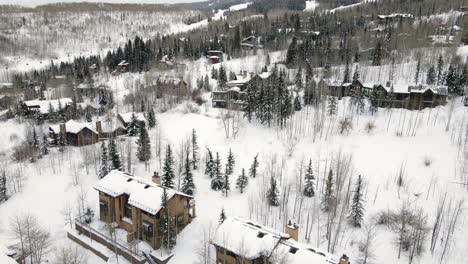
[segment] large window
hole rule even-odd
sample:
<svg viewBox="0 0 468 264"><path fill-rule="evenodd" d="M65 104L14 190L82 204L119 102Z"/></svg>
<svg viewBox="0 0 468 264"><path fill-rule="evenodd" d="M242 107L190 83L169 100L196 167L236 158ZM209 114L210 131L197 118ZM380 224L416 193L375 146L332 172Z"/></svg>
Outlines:
<svg viewBox="0 0 468 264"><path fill-rule="evenodd" d="M143 231L143 235L145 240L150 241L152 240L153 236L153 225L150 223L146 221L143 221L143 226L142 224Z"/></svg>
<svg viewBox="0 0 468 264"><path fill-rule="evenodd" d="M126 203L124 210L124 217L131 219L132 219L132 209L131 205L127 204Z"/></svg>
<svg viewBox="0 0 468 264"><path fill-rule="evenodd" d="M100 208L100 212L101 220L109 220L107 219L108 217L108 212L109 208L108 206L108 202L104 200L100 200L99 202Z"/></svg>

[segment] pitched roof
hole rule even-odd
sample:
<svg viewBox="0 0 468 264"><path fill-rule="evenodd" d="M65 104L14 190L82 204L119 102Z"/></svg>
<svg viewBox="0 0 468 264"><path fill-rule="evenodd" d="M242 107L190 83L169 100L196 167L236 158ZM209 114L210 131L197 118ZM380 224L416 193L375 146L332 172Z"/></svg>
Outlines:
<svg viewBox="0 0 468 264"><path fill-rule="evenodd" d="M59 101L62 107L64 107L71 104L73 99L69 98L60 98L62 99L52 100L33 100L25 101L24 104L28 107L33 107L38 108L40 113L45 114L49 113L49 109L51 106L53 111L57 111L59 107Z"/></svg>
<svg viewBox="0 0 468 264"><path fill-rule="evenodd" d="M227 218L218 228L215 233L212 244L221 247L247 259L252 260L264 256L268 256L276 254L286 257L288 264L301 264L305 263L324 264L333 264L338 263L338 257L309 246L299 243L291 238L289 234L277 231L250 221L246 221L236 218Z"/></svg>
<svg viewBox="0 0 468 264"><path fill-rule="evenodd" d="M146 118L144 117L143 113L129 112L127 113L119 113L119 115L124 122L126 123L130 123L132 120L132 115L134 114L136 118L136 120L142 122L146 122Z"/></svg>
<svg viewBox="0 0 468 264"><path fill-rule="evenodd" d="M113 197L117 197L126 193L129 197L128 202L129 204L149 213L154 215L161 209L162 197L164 187L147 180L125 173L117 170L113 170L103 178L97 182L94 188L99 191L103 192ZM182 195L186 197L192 197L185 194L166 188L167 196L169 201L174 195Z"/></svg>
<svg viewBox="0 0 468 264"><path fill-rule="evenodd" d="M94 127L92 123L83 122L79 122L72 120L70 120L65 123L65 128L68 134L69 133L76 134L78 133L85 128L87 128L96 134L98 134ZM60 133L60 125L59 124L55 125L50 125L49 130L56 134Z"/></svg>

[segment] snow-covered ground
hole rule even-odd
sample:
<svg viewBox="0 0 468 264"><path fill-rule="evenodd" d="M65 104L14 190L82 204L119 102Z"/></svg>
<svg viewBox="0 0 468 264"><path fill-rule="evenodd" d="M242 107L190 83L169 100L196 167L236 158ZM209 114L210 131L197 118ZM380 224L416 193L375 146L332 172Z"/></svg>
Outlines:
<svg viewBox="0 0 468 264"><path fill-rule="evenodd" d="M304 11L314 11L319 4L316 0L311 0L313 1L306 1L306 9L305 7Z"/></svg>

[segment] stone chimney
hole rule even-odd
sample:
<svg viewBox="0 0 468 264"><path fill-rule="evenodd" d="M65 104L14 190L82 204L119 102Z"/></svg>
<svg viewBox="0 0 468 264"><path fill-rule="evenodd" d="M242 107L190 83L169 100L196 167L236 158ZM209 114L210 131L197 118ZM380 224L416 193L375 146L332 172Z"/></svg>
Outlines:
<svg viewBox="0 0 468 264"><path fill-rule="evenodd" d="M155 171L152 177L152 181L156 184L160 185L161 183L161 178L157 172Z"/></svg>
<svg viewBox="0 0 468 264"><path fill-rule="evenodd" d="M96 130L98 133L98 137L101 138L102 132L102 126L101 121L97 120L99 121L96 121Z"/></svg>
<svg viewBox="0 0 468 264"><path fill-rule="evenodd" d="M339 264L350 264L349 259L349 258L346 254L342 254L344 255L340 258L340 260Z"/></svg>
<svg viewBox="0 0 468 264"><path fill-rule="evenodd" d="M288 233L291 237L293 239L297 241L298 241L299 230L299 226L295 223L292 223L290 219L286 227L286 233Z"/></svg>

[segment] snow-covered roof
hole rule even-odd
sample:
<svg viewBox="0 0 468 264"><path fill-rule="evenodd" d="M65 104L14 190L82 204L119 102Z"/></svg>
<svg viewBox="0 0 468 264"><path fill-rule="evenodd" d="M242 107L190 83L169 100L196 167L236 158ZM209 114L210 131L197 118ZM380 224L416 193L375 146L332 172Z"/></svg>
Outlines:
<svg viewBox="0 0 468 264"><path fill-rule="evenodd" d="M233 80L232 80L226 83L227 86L229 87L242 86L248 83L250 79L251 78L247 78L237 77L239 79Z"/></svg>
<svg viewBox="0 0 468 264"><path fill-rule="evenodd" d="M378 18L383 19L399 17L406 18L411 18L414 16L410 14L409 14L393 13L395 14L385 15L378 15Z"/></svg>
<svg viewBox="0 0 468 264"><path fill-rule="evenodd" d="M60 103L62 107L68 106L68 105L72 104L72 99L70 98L61 98L63 99L51 100L33 100L25 101L24 103L27 107L36 108L38 109L40 113L45 114L49 113L49 108L52 107L52 111L57 111L59 107L59 103Z"/></svg>
<svg viewBox="0 0 468 264"><path fill-rule="evenodd" d="M76 134L78 133L85 128L87 128L97 134L97 132L94 127L92 123L83 122L79 122L72 120L70 120L65 123L65 128L67 133L71 133ZM60 125L59 124L55 125L50 125L49 130L56 134L60 133Z"/></svg>
<svg viewBox="0 0 468 264"><path fill-rule="evenodd" d="M233 87L232 87L228 90L231 91L240 92L241 90L239 87L235 86Z"/></svg>
<svg viewBox="0 0 468 264"><path fill-rule="evenodd" d="M158 80L159 83L168 84L179 85L183 80L180 78L175 78L163 76L164 77L159 77Z"/></svg>
<svg viewBox="0 0 468 264"><path fill-rule="evenodd" d="M299 243L291 238L289 234L277 231L250 221L247 221L236 218L227 218L217 229L211 242L215 245L221 247L247 259L252 260L264 256L269 256L279 254L280 257L286 256L286 263L291 264L302 264L306 263L323 264L333 264L338 263L338 257L309 246Z"/></svg>
<svg viewBox="0 0 468 264"><path fill-rule="evenodd" d="M257 75L262 79L268 79L272 74L272 72L263 72Z"/></svg>
<svg viewBox="0 0 468 264"><path fill-rule="evenodd" d="M162 196L164 188L150 181L125 173L117 170L113 170L103 178L97 182L94 188L99 191L103 192L113 197L117 197L124 194L129 195L128 204L129 204L149 213L155 215L161 208ZM191 197L171 189L166 188L167 196L169 201L175 194Z"/></svg>
<svg viewBox="0 0 468 264"><path fill-rule="evenodd" d="M126 123L130 123L132 120L132 115L134 114L136 118L136 120L142 122L146 122L146 118L144 117L143 113L129 112L127 113L120 113L119 115L124 122Z"/></svg>
<svg viewBox="0 0 468 264"><path fill-rule="evenodd" d="M117 65L120 66L128 66L129 64L127 61L123 60Z"/></svg>
<svg viewBox="0 0 468 264"><path fill-rule="evenodd" d="M95 123L93 123L93 127L97 132L96 122L101 122L101 132L104 133L110 133L114 132L118 129L120 128L125 129L124 125L115 118L110 118L105 117L103 118L97 119Z"/></svg>

